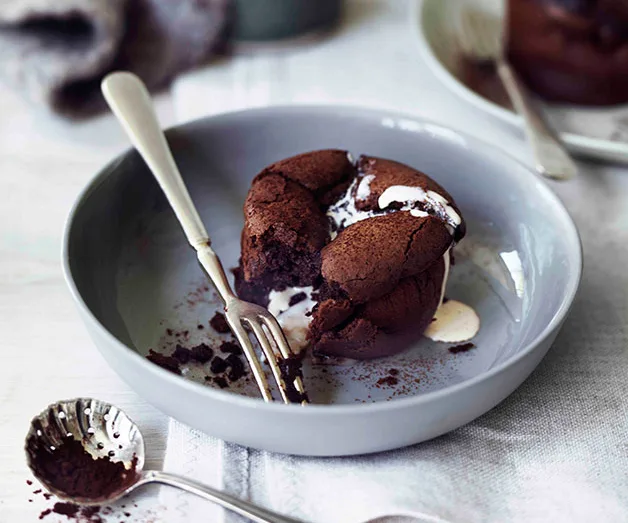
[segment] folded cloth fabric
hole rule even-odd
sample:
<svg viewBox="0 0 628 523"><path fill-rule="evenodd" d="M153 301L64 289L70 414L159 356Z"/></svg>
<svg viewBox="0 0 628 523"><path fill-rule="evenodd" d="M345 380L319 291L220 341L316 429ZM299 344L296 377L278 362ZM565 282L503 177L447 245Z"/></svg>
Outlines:
<svg viewBox="0 0 628 523"><path fill-rule="evenodd" d="M177 74L204 62L218 50L224 42L229 0L1 0L0 5L0 79L13 85L34 101L47 103L53 110L70 117L85 116L105 107L98 86L103 76L112 70L121 69L129 70L141 76L151 90L163 87Z"/></svg>

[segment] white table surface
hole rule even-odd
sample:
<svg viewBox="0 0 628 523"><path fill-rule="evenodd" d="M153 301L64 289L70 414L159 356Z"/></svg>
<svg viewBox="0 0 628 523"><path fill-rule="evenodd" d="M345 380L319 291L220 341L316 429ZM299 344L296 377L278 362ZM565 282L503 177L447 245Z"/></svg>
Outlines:
<svg viewBox="0 0 628 523"><path fill-rule="evenodd" d="M93 345L80 321L64 282L61 267L61 243L65 218L78 193L95 173L116 154L128 146L113 117L106 116L81 124L70 124L36 112L12 92L0 87L0 292L0 331L2 335L1 349L4 360L0 366L0 522L37 520L28 504L25 483L29 476L24 460L23 442L31 417L56 400L82 396L96 397L117 404L140 423L147 437L148 465L158 467L163 459L167 418L136 395L108 366ZM162 95L158 101L159 114L166 126L174 121L170 97Z"/></svg>
<svg viewBox="0 0 628 523"><path fill-rule="evenodd" d="M112 116L104 116L79 124L66 123L28 105L16 94L0 87L0 326L3 359L0 365L0 522L36 521L36 513L28 506L25 483L28 476L22 446L30 418L54 400L91 395L117 404L142 426L148 449L148 466L159 467L164 456L167 418L139 397L115 375L93 345L82 326L63 281L60 258L64 220L78 192L103 165L128 145ZM174 89L157 97L158 112L165 127L188 118L240 107L273 103L333 102L374 106L419 114L480 135L526 160L526 150L520 134L496 123L462 103L440 85L418 57L409 23L409 1L351 1L346 22L325 41L289 51L239 56L183 77ZM618 168L586 166L586 187L597 176L614 176ZM198 91L199 85L207 87L207 99L189 98L190 89ZM583 188L562 186L559 191L562 197Z"/></svg>

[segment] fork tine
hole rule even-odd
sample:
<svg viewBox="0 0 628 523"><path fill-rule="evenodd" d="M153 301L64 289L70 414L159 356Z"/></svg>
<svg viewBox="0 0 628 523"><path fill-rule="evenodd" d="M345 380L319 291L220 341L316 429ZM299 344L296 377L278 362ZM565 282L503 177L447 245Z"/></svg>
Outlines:
<svg viewBox="0 0 628 523"><path fill-rule="evenodd" d="M264 401L268 402L272 402L273 398L264 372L247 333L239 321L234 323L227 314L227 319L232 331L235 335L243 350L251 368L259 389L261 391Z"/></svg>
<svg viewBox="0 0 628 523"><path fill-rule="evenodd" d="M277 321L276 318L269 313L269 316L264 315L260 315L259 318L268 329L280 352L283 358L288 358L295 355L287 341L284 334Z"/></svg>
<svg viewBox="0 0 628 523"><path fill-rule="evenodd" d="M271 368L272 373L279 388L284 403L291 403L286 393L286 385L281 373L274 350L270 343L264 330L260 324L248 317L243 319L253 332L261 347Z"/></svg>
<svg viewBox="0 0 628 523"><path fill-rule="evenodd" d="M289 358L295 355L288 343L283 332L274 316L270 315L259 315L260 319L270 332L272 340L274 341L280 352L283 358ZM297 376L293 383L297 391L305 398L306 396L305 388L301 377ZM303 405L307 404L307 400L305 399L300 403Z"/></svg>

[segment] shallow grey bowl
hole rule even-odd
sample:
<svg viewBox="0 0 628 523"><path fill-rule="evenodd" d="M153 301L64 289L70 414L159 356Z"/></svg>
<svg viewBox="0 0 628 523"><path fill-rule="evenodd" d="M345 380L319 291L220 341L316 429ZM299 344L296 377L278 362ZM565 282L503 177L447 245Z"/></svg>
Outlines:
<svg viewBox="0 0 628 523"><path fill-rule="evenodd" d="M518 387L546 354L567 314L579 284L582 263L579 238L572 220L553 192L527 168L500 151L470 136L417 118L360 109L313 107L285 107L245 111L200 120L169 130L167 139L220 255L228 268L237 264L242 204L252 177L265 165L290 155L319 148L335 147L395 159L423 170L439 181L455 198L467 220L469 235L460 243L446 294L475 306L483 324L472 351L452 354L446 345L423 341L403 355L349 366L306 366L306 381L316 404L306 407L264 404L246 379L225 391L212 387L203 379L208 369L193 365L184 376L177 376L149 362L144 356L150 348L168 352L179 342L190 345L218 336L206 325L217 305L174 217L149 172L135 152L126 153L106 167L81 194L69 218L64 242L64 264L67 281L89 332L108 362L138 393L167 414L191 426L228 441L277 452L326 456L376 452L424 441L461 426L494 407ZM398 370L398 382L383 379L392 367Z"/></svg>

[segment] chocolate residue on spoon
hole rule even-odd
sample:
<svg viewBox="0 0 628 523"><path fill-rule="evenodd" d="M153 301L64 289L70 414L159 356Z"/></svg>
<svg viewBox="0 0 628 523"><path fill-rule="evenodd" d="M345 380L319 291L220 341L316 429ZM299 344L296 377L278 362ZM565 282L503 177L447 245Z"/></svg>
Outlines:
<svg viewBox="0 0 628 523"><path fill-rule="evenodd" d="M30 456L32 468L36 475L43 480L53 489L63 493L69 497L96 501L106 498L131 486L137 479L136 466L138 457L134 457L131 463L131 469L127 470L122 462L115 462L106 457L94 459L85 449L82 443L71 436L63 438L61 445L57 447L46 445L44 438L33 435L27 441L27 451Z"/></svg>

